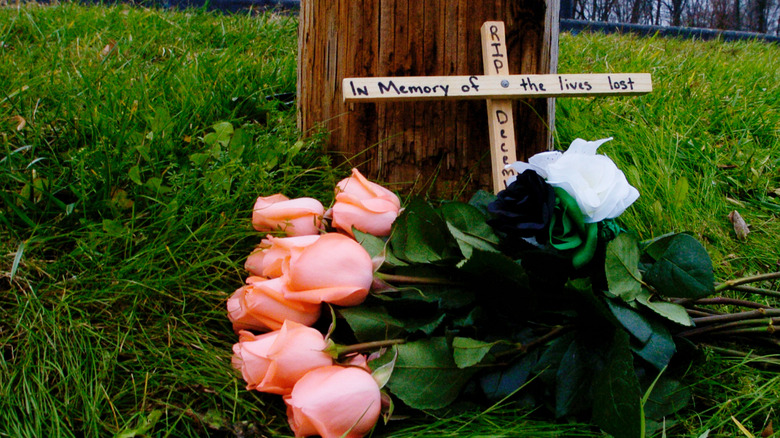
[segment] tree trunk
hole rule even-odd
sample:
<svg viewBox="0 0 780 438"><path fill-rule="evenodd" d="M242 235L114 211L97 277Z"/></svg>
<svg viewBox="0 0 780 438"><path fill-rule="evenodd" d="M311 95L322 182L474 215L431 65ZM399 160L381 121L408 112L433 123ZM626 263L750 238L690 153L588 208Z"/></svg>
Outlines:
<svg viewBox="0 0 780 438"><path fill-rule="evenodd" d="M392 184L398 190L420 192L442 197L463 197L480 188L490 190L491 180L486 104L482 101L359 103L343 104L341 82L344 77L460 75L482 75L483 69L479 28L485 21L500 20L506 24L510 73L553 73L557 71L558 27L558 0L302 0L300 14L298 84L298 123L301 131L310 134L320 128L329 133L325 148L336 156L336 160L358 168L369 178ZM519 160L551 148L554 123L554 99L534 99L514 105Z"/></svg>

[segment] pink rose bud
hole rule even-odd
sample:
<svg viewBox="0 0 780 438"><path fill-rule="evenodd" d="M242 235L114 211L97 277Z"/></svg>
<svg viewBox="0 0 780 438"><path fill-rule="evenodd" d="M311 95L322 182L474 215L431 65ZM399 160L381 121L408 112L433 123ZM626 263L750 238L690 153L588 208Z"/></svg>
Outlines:
<svg viewBox="0 0 780 438"><path fill-rule="evenodd" d="M231 361L234 368L241 371L243 379L247 382L247 390L255 389L264 378L272 361L267 356L267 351L279 335L279 330L259 335L255 335L248 331L244 330L239 330L239 342L233 345L233 350L234 354Z"/></svg>
<svg viewBox="0 0 780 438"><path fill-rule="evenodd" d="M367 180L357 169L352 169L352 176L339 182L336 188L336 201L332 210L332 226L353 236L352 226L361 231L377 236L389 236L392 225L399 213L400 207L400 200L395 194L381 186Z"/></svg>
<svg viewBox="0 0 780 438"><path fill-rule="evenodd" d="M259 231L280 231L285 232L287 236L313 235L318 234L324 212L324 208L320 202L312 198L297 198L292 200L281 194L276 194L271 196L258 198L253 208L252 221L254 228Z"/></svg>
<svg viewBox="0 0 780 438"><path fill-rule="evenodd" d="M236 332L245 329L252 329L262 331L279 330L287 319L307 326L315 323L320 316L321 308L319 304L307 303L285 298L285 284L287 280L282 277L274 279L254 282L238 289L227 301L228 315Z"/></svg>
<svg viewBox="0 0 780 438"><path fill-rule="evenodd" d="M361 368L370 373L371 370L368 364L368 360L366 356L362 354L356 354L346 358L346 364L353 367L357 367Z"/></svg>
<svg viewBox="0 0 780 438"><path fill-rule="evenodd" d="M362 369L353 367L342 367L334 365L316 369L307 373L294 386L291 394L283 396L287 407L288 420L297 438L318 434L324 438L359 438L370 432L380 416L381 404L380 389L370 374Z"/></svg>
<svg viewBox="0 0 780 438"><path fill-rule="evenodd" d="M346 236L336 233L329 233L322 236L314 243L306 247L298 254L290 257L283 268L288 279L288 289L285 293L285 297L303 302L316 303L326 302L342 306L356 306L364 301L373 282L373 265L369 254L360 244Z"/></svg>
<svg viewBox="0 0 780 438"><path fill-rule="evenodd" d="M269 235L266 239L263 239L261 243L250 255L245 263L245 267L249 273L255 276L261 276L269 278L274 278L282 275L282 263L295 251L300 251L305 247L310 245L318 239L320 235L312 235L282 238L277 238Z"/></svg>
<svg viewBox="0 0 780 438"><path fill-rule="evenodd" d="M290 393L295 383L308 372L314 369L332 365L333 361L330 355L325 353L326 343L322 334L315 329L287 320L280 330L262 335L256 336L247 331L241 331L239 342L233 346L233 366L241 371L244 379L248 385L246 389L283 395Z"/></svg>

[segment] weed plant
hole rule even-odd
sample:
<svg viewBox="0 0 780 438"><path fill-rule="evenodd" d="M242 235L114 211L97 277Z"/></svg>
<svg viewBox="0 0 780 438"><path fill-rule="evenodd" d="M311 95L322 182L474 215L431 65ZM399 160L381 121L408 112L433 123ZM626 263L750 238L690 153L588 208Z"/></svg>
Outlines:
<svg viewBox="0 0 780 438"><path fill-rule="evenodd" d="M63 4L49 7L29 6L0 8L0 360L0 437L188 436L289 436L283 405L275 398L247 391L230 366L231 345L236 340L226 316L225 299L244 279L243 260L260 238L248 223L254 197L279 192L331 201L331 187L350 170L332 165L317 136L300 142L289 94L295 92L297 18L272 14L251 16ZM721 279L778 269L780 218L780 47L755 42L727 43L581 34L561 37L560 72L652 72L656 91L643 97L559 99L556 139L563 148L574 138L616 137L600 149L617 161L643 196L621 219L643 239L686 229L705 242ZM697 355L685 379L695 393L692 408L668 420L666 436L737 436L733 416L751 431L761 431L771 418L779 425L780 381L775 373L706 348ZM548 422L541 411L531 412L511 402L485 410L467 405L463 411L439 412L377 428L376 436L600 436L598 431L583 425ZM726 215L736 208L752 227L746 242L736 239Z"/></svg>

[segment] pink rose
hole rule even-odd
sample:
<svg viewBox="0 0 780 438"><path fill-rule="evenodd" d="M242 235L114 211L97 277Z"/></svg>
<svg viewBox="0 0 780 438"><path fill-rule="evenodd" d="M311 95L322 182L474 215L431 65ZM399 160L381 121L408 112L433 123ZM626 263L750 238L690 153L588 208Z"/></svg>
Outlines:
<svg viewBox="0 0 780 438"><path fill-rule="evenodd" d="M285 298L286 289L285 285L286 279L282 277L262 281L255 277L249 277L252 283L237 289L227 302L228 315L233 324L234 330L251 329L262 331L279 330L285 321L289 320L306 325L313 325L320 316L321 306L317 304L307 303Z"/></svg>
<svg viewBox="0 0 780 438"><path fill-rule="evenodd" d="M240 370L249 390L255 389L262 392L284 395L290 393L295 383L308 372L314 369L332 365L333 361L330 355L325 353L326 343L322 334L315 329L288 320L282 325L281 330L257 336L247 331L240 331L240 339L233 347L234 354L232 363L234 367Z"/></svg>
<svg viewBox="0 0 780 438"><path fill-rule="evenodd" d="M329 233L322 236L314 243L304 248L301 252L290 257L285 264L284 270L288 281L285 297L309 303L317 303L326 302L342 306L356 306L364 301L373 282L373 267L371 258L367 251L353 239L337 233Z"/></svg>
<svg viewBox="0 0 780 438"><path fill-rule="evenodd" d="M276 194L271 196L258 198L253 208L252 221L254 228L259 231L283 231L288 236L312 235L318 234L324 212L324 208L320 202L312 198L297 198L292 200L281 194Z"/></svg>
<svg viewBox="0 0 780 438"><path fill-rule="evenodd" d="M288 421L297 438L313 435L320 435L324 438L336 438L340 437L359 438L370 432L378 419L381 409L380 389L370 374L361 368L336 366L335 365L316 369L307 373L294 386L292 392L284 397L287 408Z"/></svg>
<svg viewBox="0 0 780 438"><path fill-rule="evenodd" d="M267 356L267 351L279 335L279 330L259 335L255 335L248 331L244 330L239 330L239 343L233 344L233 350L234 354L231 360L233 367L241 371L243 379L247 382L247 390L255 389L262 381L267 373L271 361Z"/></svg>
<svg viewBox="0 0 780 438"><path fill-rule="evenodd" d="M332 210L332 226L353 236L352 226L361 231L377 236L389 236L392 225L399 213L400 207L400 200L394 193L377 184L368 181L357 169L352 169L352 176L339 182L336 188L336 201Z"/></svg>
<svg viewBox="0 0 780 438"><path fill-rule="evenodd" d="M270 278L278 277L282 275L282 263L290 256L292 252L299 251L315 242L319 237L319 235L312 235L282 238L273 237L269 235L261 243L250 255L245 263L245 267L250 274L257 276L262 276Z"/></svg>

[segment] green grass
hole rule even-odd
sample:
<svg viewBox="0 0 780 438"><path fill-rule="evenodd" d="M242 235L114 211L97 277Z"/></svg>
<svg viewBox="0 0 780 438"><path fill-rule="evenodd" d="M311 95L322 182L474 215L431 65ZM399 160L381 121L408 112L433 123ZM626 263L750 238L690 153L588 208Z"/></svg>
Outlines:
<svg viewBox="0 0 780 438"><path fill-rule="evenodd" d="M235 340L223 307L228 294L241 284L243 259L260 238L249 226L249 212L255 196L282 191L290 196L315 196L329 203L331 186L349 170L332 166L317 140L299 143L293 107L265 97L295 91L296 19L283 16L227 16L197 12L165 12L124 7L65 6L0 8L0 294L0 436L288 436L283 405L277 397L247 392L230 367L230 347ZM581 34L561 36L561 72L646 71L654 74L655 92L639 98L559 99L556 136L563 146L575 138L616 137L601 150L614 158L643 195L621 220L644 238L687 229L705 242L721 279L778 269L780 161L780 49L777 45L689 41ZM694 405L672 421L666 436L739 436L732 415L755 433L771 418L779 425L780 381L775 373L707 350L696 358L685 379L694 391ZM510 403L479 415L475 411L440 413L379 428L374 436L601 436L588 426L547 422L543 412L527 412ZM735 239L726 215L736 208L753 227L746 243Z"/></svg>

